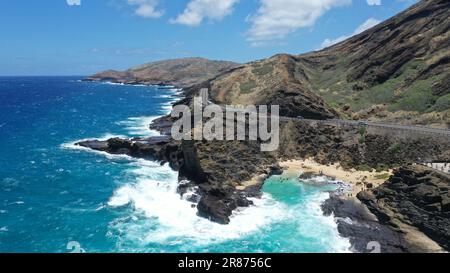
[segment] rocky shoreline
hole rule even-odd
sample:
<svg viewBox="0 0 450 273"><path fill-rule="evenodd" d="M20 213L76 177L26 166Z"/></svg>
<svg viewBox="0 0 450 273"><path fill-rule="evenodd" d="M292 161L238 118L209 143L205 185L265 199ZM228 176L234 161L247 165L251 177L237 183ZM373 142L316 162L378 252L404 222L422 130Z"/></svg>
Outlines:
<svg viewBox="0 0 450 273"><path fill-rule="evenodd" d="M122 154L137 158L141 158L158 162L161 164L168 164L175 171L179 173L179 184L177 192L182 196L187 192L195 192L187 199L197 207L199 216L220 224L228 224L233 211L239 207L247 207L253 204L249 197L260 197L262 184L255 185L241 189L237 189L236 185L224 179L222 180L214 173L223 172L222 170L209 170L200 164L199 156L212 154L207 149L207 145L201 148L203 152L199 152L197 147L203 144L192 141L177 141L172 139L170 135L170 129L171 121L169 117L165 116L154 121L149 127L160 132L161 136L145 138L134 138L130 139L114 138L106 140L89 140L78 142L75 145L112 154ZM269 167L263 171L268 176L282 173L281 169L274 165Z"/></svg>
<svg viewBox="0 0 450 273"><path fill-rule="evenodd" d="M215 77L222 73L239 66L239 64L226 61L218 61L201 58L183 58L179 59L152 62L131 68L125 71L119 71L111 70L100 72L85 79L85 81L107 81L120 84L141 85L158 85L165 86L170 85L184 88L189 87Z"/></svg>
<svg viewBox="0 0 450 273"><path fill-rule="evenodd" d="M334 215L337 222L340 234L350 240L353 249L357 252L368 252L370 243L375 242L379 244L381 253L412 253L445 252L449 251L450 227L449 193L450 185L450 176L432 169L417 165L410 165L396 169L393 175L382 185L376 188L360 192L356 198L345 196L337 192L332 194L322 207L326 215Z"/></svg>
<svg viewBox="0 0 450 273"><path fill-rule="evenodd" d="M247 198L260 196L264 178L246 185L243 181L249 181L256 176L268 177L275 174L281 174L283 170L279 163L281 158L287 159L304 158L312 155L320 164L332 164L339 161L343 167L352 166L361 159L361 154L350 152L358 149L352 146L359 142L341 139L344 137L348 138L353 129L338 129L331 126L302 126L300 131L296 124L293 131L292 123L282 124L281 133L282 148L276 153L261 153L257 142L248 141L234 142L174 141L169 134L173 119L166 115L153 121L149 127L162 133L159 137L124 139L115 138L104 141L92 140L80 142L75 145L113 154L124 154L134 157L156 161L162 164L168 163L172 169L179 172L179 182L178 194L183 195L189 192L195 192L187 198L197 207L199 216L221 224L228 224L233 211L239 207L247 207L252 205L252 201ZM385 204L376 202L382 197L375 195L380 192L377 188L358 194L358 198L350 198L334 192L323 205L325 215L334 215L341 235L350 239L353 252L368 252L367 244L374 241L380 242L382 252L438 252L444 249L435 244L421 231L415 227L423 217L415 216L416 223L408 223L410 228L399 228L390 222L383 219ZM372 154L365 162L374 167L383 161L385 150L376 149L380 142L375 135L370 135L365 147L376 154ZM413 153L407 157L401 158L389 157L394 162L412 162L417 155ZM415 147L420 154L427 146L413 141L406 142L409 148ZM405 212L401 209L392 215L392 219L403 219ZM448 233L442 232L437 236L442 241L448 240ZM434 143L427 150L435 153ZM396 196L396 189L390 189L391 196ZM303 132L295 136L294 131ZM438 193L448 195L448 191ZM393 177L399 177L396 171ZM291 145L294 139L295 148ZM446 204L441 208L448 209Z"/></svg>
<svg viewBox="0 0 450 273"><path fill-rule="evenodd" d="M259 197L262 184L240 190L237 190L235 186L226 183L222 184L207 178L205 173L199 168L192 168L192 165L199 160L194 158L196 154L186 155L186 148L182 149L183 143L178 141L174 141L168 136L159 136L161 137L139 138L128 139L114 138L105 141L93 140L89 140L76 143L76 145L95 150L105 152L112 154L120 154L156 161L162 164L168 163L172 169L179 172L179 184L177 192L182 196L187 192L195 191L188 199L198 210L198 215L220 224L228 224L233 211L239 207L247 207L253 204L247 197ZM278 174L282 171L275 168L268 171L268 175ZM191 156L189 164L184 160Z"/></svg>
<svg viewBox="0 0 450 273"><path fill-rule="evenodd" d="M355 197L349 197L340 188L332 193L322 206L325 215L333 215L338 225L338 230L342 237L349 238L353 252L370 252L369 242L377 242L380 246L380 251L388 253L419 252L442 252L450 250L448 243L450 236L450 219L449 200L450 176L435 171L421 166L408 166L397 169L392 177L384 184L377 188L361 192ZM76 144L88 148L113 154L124 154L134 157L157 161L163 164L168 163L171 168L179 172L179 182L178 193L182 195L194 191L188 198L198 210L199 216L221 224L228 224L233 211L239 207L247 207L253 204L247 197L260 197L263 181L238 189L230 183L221 183L211 179L199 180L199 174L194 169L185 167L182 143L163 135L158 137L126 139L114 138L104 141L93 140L80 142ZM266 171L266 177L276 174L281 174L283 170L275 167Z"/></svg>
<svg viewBox="0 0 450 273"><path fill-rule="evenodd" d="M365 240L380 237L387 252L436 251L432 244L424 243L425 237L430 237L447 249L448 234L445 230L448 189L434 181L447 181L433 171L425 175L416 167L407 171L410 165L419 162L450 161L450 139L443 137L412 133L406 130L393 130L355 126L328 125L317 122L282 121L280 125L280 147L276 152L266 153L260 151L260 141L189 141L177 142L170 139L171 117L165 116L154 121L150 128L161 132L162 137L143 139L113 139L106 141L84 141L77 145L111 153L124 154L167 163L179 173L181 195L189 187L197 189L193 199L199 215L221 224L228 224L233 211L238 207L252 205L246 197L260 194L262 180L252 181L255 177L268 176L282 172L279 162L289 160L302 160L311 158L323 165L339 164L344 169L388 171L398 169L385 184L377 183L351 201L334 194L324 206L325 212L337 215L341 234L350 237L356 251L365 251ZM279 54L269 58L244 64L193 58L163 61L145 64L125 71L107 71L94 75L86 80L141 84L168 84L184 88L184 99L176 103L192 106L192 99L203 88L209 89L209 100L218 104L267 105L279 105L282 117L302 117L314 120L338 118L360 120L370 119L391 121L396 123L419 124L449 128L449 110L445 103L449 61L448 51L449 43L446 34L449 2L442 0L420 2L394 17L354 37L323 50L299 55ZM434 98L425 104L418 97ZM393 89L397 90L392 96L384 93ZM428 246L421 250L419 241ZM430 203L417 203L417 199Z"/></svg>

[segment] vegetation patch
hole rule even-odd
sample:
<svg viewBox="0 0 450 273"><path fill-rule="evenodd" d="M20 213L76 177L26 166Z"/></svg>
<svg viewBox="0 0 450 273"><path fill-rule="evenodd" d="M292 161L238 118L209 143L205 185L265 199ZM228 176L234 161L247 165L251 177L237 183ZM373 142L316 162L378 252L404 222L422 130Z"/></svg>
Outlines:
<svg viewBox="0 0 450 273"><path fill-rule="evenodd" d="M382 172L387 171L389 170L389 166L385 165L386 164L379 163L378 165L377 163L376 169L375 167L376 172Z"/></svg>
<svg viewBox="0 0 450 273"><path fill-rule="evenodd" d="M439 112L444 111L450 109L450 94L446 94L448 95L443 96L436 100L435 104L434 105L432 110L434 111L438 111Z"/></svg>
<svg viewBox="0 0 450 273"><path fill-rule="evenodd" d="M241 93L245 94L253 92L252 91L252 89L256 87L256 81L254 80L250 80L244 83L240 84L240 87Z"/></svg>
<svg viewBox="0 0 450 273"><path fill-rule="evenodd" d="M401 110L424 113L432 109L436 111L441 111L449 109L449 97L443 98L438 102L439 97L434 95L432 91L432 86L441 79L442 75L432 77L425 80L417 81L414 80L427 66L424 60L420 59L414 59L407 63L395 74L390 79L383 83L367 88L357 82L349 82L347 78L342 77L349 73L337 67L329 71L313 72L314 82L314 87L330 106L337 110L339 110L343 104L348 104L353 111L359 111L378 104L388 104L388 110L393 112ZM356 85L361 87L357 89L353 88ZM413 84L409 86L410 82L414 82Z"/></svg>
<svg viewBox="0 0 450 273"><path fill-rule="evenodd" d="M263 76L267 74L272 73L274 69L272 63L267 63L263 65L254 65L254 70L253 68L252 73L259 76Z"/></svg>
<svg viewBox="0 0 450 273"><path fill-rule="evenodd" d="M365 171L370 172L374 169L372 168L368 165L366 164L361 164L363 165L359 165L355 168L359 171Z"/></svg>
<svg viewBox="0 0 450 273"><path fill-rule="evenodd" d="M383 173L385 174L381 174L375 175L376 180L377 179L384 180L388 180L390 178L390 174L388 173Z"/></svg>
<svg viewBox="0 0 450 273"><path fill-rule="evenodd" d="M394 144L387 149L388 153L395 154L396 154L400 153L403 147L403 145L399 143L396 143Z"/></svg>
<svg viewBox="0 0 450 273"><path fill-rule="evenodd" d="M360 136L359 139L360 144L361 144L365 143L366 139L366 133L367 129L365 125L361 125L363 126L360 126L359 131Z"/></svg>

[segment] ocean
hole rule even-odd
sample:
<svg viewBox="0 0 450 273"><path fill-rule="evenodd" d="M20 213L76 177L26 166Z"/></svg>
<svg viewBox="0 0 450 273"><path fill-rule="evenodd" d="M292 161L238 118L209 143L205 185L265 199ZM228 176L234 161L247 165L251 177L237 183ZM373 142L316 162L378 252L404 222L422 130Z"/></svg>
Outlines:
<svg viewBox="0 0 450 273"><path fill-rule="evenodd" d="M229 225L219 225L197 216L195 208L176 193L177 173L171 170L168 166L149 161L91 151L74 146L78 140L97 138L105 139L115 136L130 137L158 135L148 129L148 124L155 118L168 113L180 90L173 88L160 89L150 86L136 86L102 83L82 82L76 77L0 77L0 252L42 252L61 253L80 251L99 253L110 252L139 252L162 253L189 252L347 252L350 246L349 241L339 236L334 218L323 216L320 205L337 186L327 183L302 183L295 177L273 176L265 182L262 199L253 199L255 206L234 212Z"/></svg>

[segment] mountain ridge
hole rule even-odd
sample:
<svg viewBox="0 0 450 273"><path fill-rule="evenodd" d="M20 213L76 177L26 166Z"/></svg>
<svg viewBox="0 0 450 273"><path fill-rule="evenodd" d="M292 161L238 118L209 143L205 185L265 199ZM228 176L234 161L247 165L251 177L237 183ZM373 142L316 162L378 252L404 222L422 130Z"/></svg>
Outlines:
<svg viewBox="0 0 450 273"><path fill-rule="evenodd" d="M205 58L195 57L174 59L151 62L133 67L125 71L107 70L86 78L87 81L110 81L118 83L131 84L164 85L173 85L179 87L185 88L199 83L214 77L219 74L240 65L235 62L210 60Z"/></svg>
<svg viewBox="0 0 450 273"><path fill-rule="evenodd" d="M298 55L280 54L264 59L248 63L220 75L196 88L203 87L210 88L213 100L220 103L249 104L280 104L282 115L291 116L301 115L306 117L327 118L338 116L345 119L364 120L412 125L423 125L441 128L450 128L450 93L448 89L450 81L450 2L441 0L431 0L420 2L395 16L364 32L323 50ZM194 94L196 89L189 92Z"/></svg>
<svg viewBox="0 0 450 273"><path fill-rule="evenodd" d="M430 0L417 3L410 8L366 31L337 44L319 51L297 55L317 67L308 66L310 79L314 90L338 111L348 118L357 119L368 119L398 123L429 125L446 128L450 125L450 96L448 88L450 80L450 2L441 0Z"/></svg>
<svg viewBox="0 0 450 273"><path fill-rule="evenodd" d="M297 55L285 54L278 54L268 58L243 64L210 61L200 58L191 58L150 63L132 68L124 72L108 71L91 76L88 80L111 80L124 83L167 84L183 87L188 98L198 93L201 88L209 88L211 99L218 103L230 104L279 105L281 115L294 117L299 116L316 119L337 118L412 125L419 125L446 129L450 128L450 30L450 2L443 0L421 1L402 12L368 30L322 50ZM194 67L188 65L186 69L176 64L188 62ZM181 103L190 103L188 99Z"/></svg>

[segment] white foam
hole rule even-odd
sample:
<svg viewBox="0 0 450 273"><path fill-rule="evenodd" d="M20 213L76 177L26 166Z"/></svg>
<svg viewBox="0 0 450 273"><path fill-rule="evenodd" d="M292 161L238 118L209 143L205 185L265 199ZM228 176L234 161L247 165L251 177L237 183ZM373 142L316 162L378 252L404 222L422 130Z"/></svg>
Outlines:
<svg viewBox="0 0 450 273"><path fill-rule="evenodd" d="M339 236L334 218L323 216L320 205L329 195L323 192L317 196L317 200L313 200L304 208L291 208L287 205L272 198L270 194L264 194L261 199L252 199L254 206L235 210L228 225L221 225L197 216L197 208L193 208L191 203L184 199L177 193L178 181L178 174L167 165L162 166L157 163L141 159L137 159L124 155L112 155L105 152L96 151L74 144L87 139L62 144L60 148L86 151L98 154L112 160L125 160L130 166L127 175L122 176L126 179L110 198L106 206L111 209L118 209L122 207L131 207L133 213L126 217L119 218L110 223L110 230L107 234L118 234L119 245L122 240L130 242L134 245L139 244L144 247L151 243L174 244L185 244L187 239L191 244L203 246L239 238L248 235L253 234L272 224L287 220L294 220L299 222L299 231L304 235L325 240L322 244L327 244L333 251L344 252L349 248L349 242ZM151 131L148 126L156 117L133 117L117 123L125 128L129 134L136 136L149 136L158 135L156 131ZM178 99L174 98L162 106L163 110L171 111L172 104ZM108 134L96 139L105 140L115 137L127 137ZM316 225L326 225L328 234L322 234ZM303 219L293 219L299 215L298 209L306 209ZM181 91L173 89L169 91L177 93ZM333 232L331 241L329 232ZM97 209L104 209L103 205Z"/></svg>
<svg viewBox="0 0 450 273"><path fill-rule="evenodd" d="M333 215L329 216L324 215L321 206L325 200L329 199L329 193L325 192L319 192L301 206L295 206L289 210L293 211L289 215L293 215L298 223L298 231L302 236L319 240L321 245L326 247L330 252L343 253L350 252L351 245L348 239L341 237L338 231L338 227Z"/></svg>
<svg viewBox="0 0 450 273"><path fill-rule="evenodd" d="M77 143L85 141L93 140L94 139L102 141L105 141L109 139L118 137L119 138L126 138L125 136L109 134L106 134L102 136L97 138L90 138L82 139L65 143L61 144L60 147L62 149L72 150L76 150L85 152L94 153L105 157L110 160L119 160L134 161L138 161L138 159L136 159L127 155L116 155L101 151L97 151L89 148L77 145L75 144Z"/></svg>
<svg viewBox="0 0 450 273"><path fill-rule="evenodd" d="M167 114L171 113L173 106L172 102L164 104L163 105L161 108L164 110L165 110L166 114Z"/></svg>
<svg viewBox="0 0 450 273"><path fill-rule="evenodd" d="M122 240L135 249L143 249L151 243L178 245L190 244L200 246L215 244L253 234L270 225L286 221L298 223L298 231L301 236L317 239L331 252L349 252L350 244L348 240L341 237L338 232L336 223L333 216L324 216L320 205L330 197L328 193L320 192L301 206L291 206L275 200L266 192L261 199L252 199L255 205L234 211L229 225L221 225L197 216L197 208L192 208L192 203L184 199L177 193L178 181L178 174L167 165L162 166L155 162L134 158L124 155L111 155L107 153L95 151L82 147L73 145L77 142L62 144L62 148L82 150L96 153L113 160L125 160L130 167L126 174L127 179L113 194L107 204L108 208L132 207L131 215L114 220L110 225L108 234L118 234L118 245L120 249ZM107 134L100 139L107 139L118 136ZM325 178L319 180L324 183Z"/></svg>
<svg viewBox="0 0 450 273"><path fill-rule="evenodd" d="M122 83L119 83L107 81L103 81L100 83L107 85L121 85L122 86L126 84Z"/></svg>
<svg viewBox="0 0 450 273"><path fill-rule="evenodd" d="M16 202L9 203L8 206L15 205L22 205L26 203L22 201L14 201Z"/></svg>
<svg viewBox="0 0 450 273"><path fill-rule="evenodd" d="M159 95L155 98L165 99L168 98L169 99L173 98L173 95L171 94L161 94L163 95Z"/></svg>
<svg viewBox="0 0 450 273"><path fill-rule="evenodd" d="M172 112L173 104L181 99L181 97L182 89L178 89L174 88L173 89L169 89L167 90L171 92L168 94L162 94L157 97L160 98L168 98L172 99L162 105L161 108L166 111L166 114L170 114L171 110Z"/></svg>
<svg viewBox="0 0 450 273"><path fill-rule="evenodd" d="M130 222L128 218L115 224L114 229L124 231L125 236L131 238L143 238L141 243L145 244L152 243L173 243L174 238L186 240L191 239L193 243L201 245L237 238L256 231L274 221L283 219L286 215L284 205L273 200L270 195L266 195L261 199L253 199L255 206L235 211L232 216L230 225L221 225L197 216L197 209L191 207L192 203L182 199L176 191L178 183L177 173L171 170L168 165L160 166L155 163L149 164L147 161L146 165L137 164L135 168L129 171L135 176L135 182L127 184L117 190L108 202L109 207L117 207L132 205L137 214L143 213L148 219L147 225L155 225L155 220L158 226L145 234L136 234L142 232L141 228L135 227L143 223Z"/></svg>
<svg viewBox="0 0 450 273"><path fill-rule="evenodd" d="M170 114L172 110L173 106L173 104L179 100L179 98L173 98L173 99L169 101L166 103L162 104L162 107L161 108L166 111L166 114Z"/></svg>
<svg viewBox="0 0 450 273"><path fill-rule="evenodd" d="M155 116L152 116L148 117L142 116L144 117L131 117L124 121L117 122L118 125L122 126L126 127L125 128L131 136L139 136L143 137L156 136L160 134L156 131L149 128L150 124L157 118L159 117Z"/></svg>

